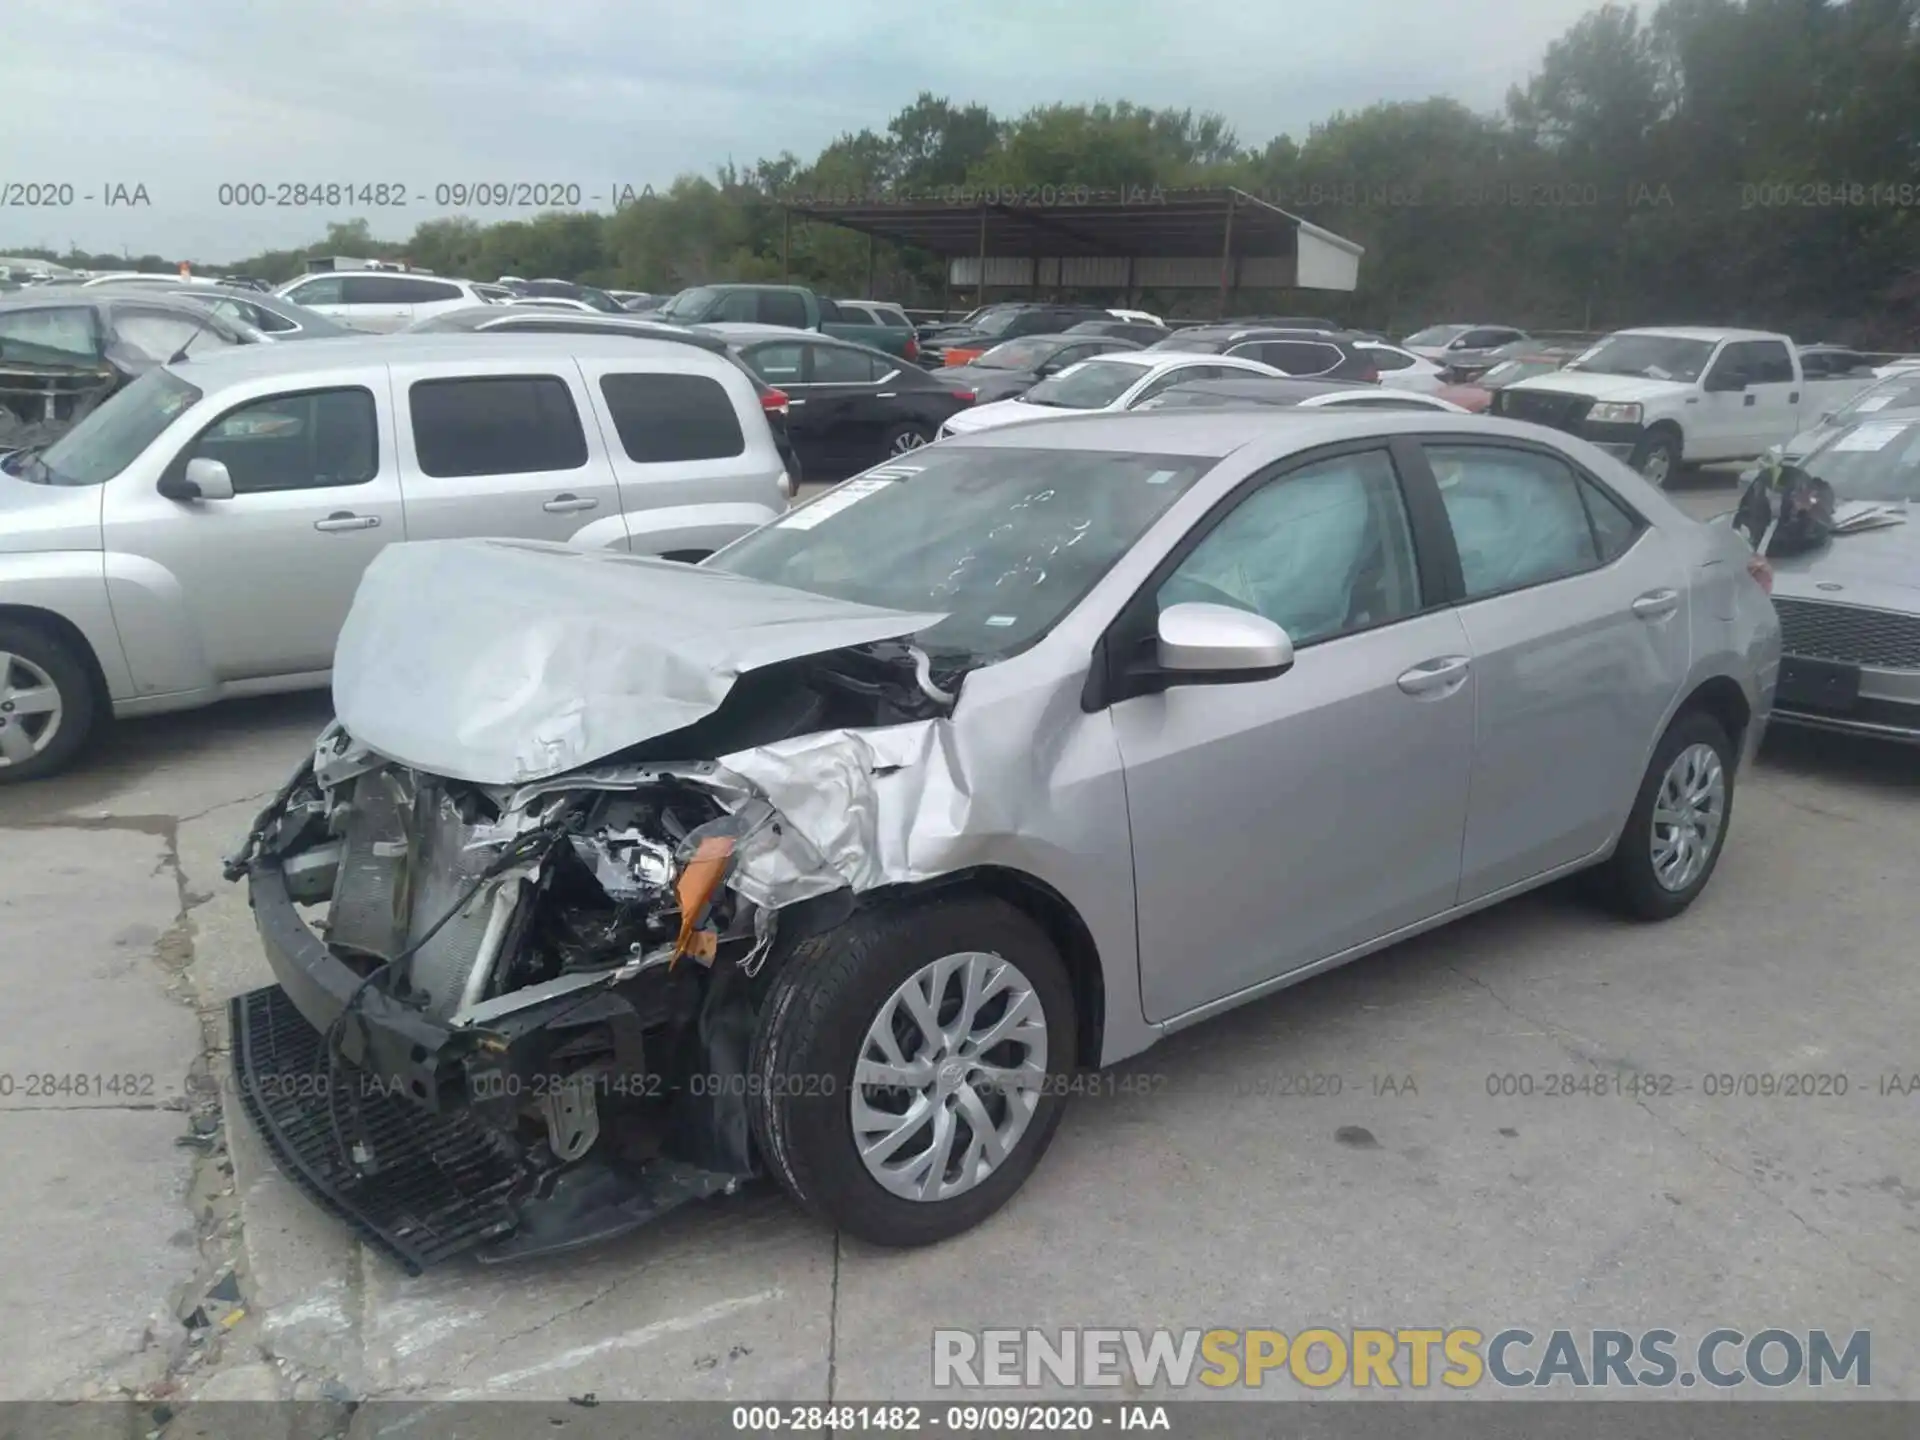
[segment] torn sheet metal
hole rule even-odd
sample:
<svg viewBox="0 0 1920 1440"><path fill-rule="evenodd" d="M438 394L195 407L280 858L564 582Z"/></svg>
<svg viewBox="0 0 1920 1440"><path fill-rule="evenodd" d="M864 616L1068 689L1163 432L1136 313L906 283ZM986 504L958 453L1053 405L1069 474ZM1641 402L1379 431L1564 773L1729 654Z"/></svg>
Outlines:
<svg viewBox="0 0 1920 1440"><path fill-rule="evenodd" d="M631 555L529 541L451 540L388 546L367 570L339 639L332 683L337 716L354 739L411 768L480 784L514 785L561 774L691 724L716 710L741 674L778 662L913 634L945 617L866 606L709 569Z"/></svg>

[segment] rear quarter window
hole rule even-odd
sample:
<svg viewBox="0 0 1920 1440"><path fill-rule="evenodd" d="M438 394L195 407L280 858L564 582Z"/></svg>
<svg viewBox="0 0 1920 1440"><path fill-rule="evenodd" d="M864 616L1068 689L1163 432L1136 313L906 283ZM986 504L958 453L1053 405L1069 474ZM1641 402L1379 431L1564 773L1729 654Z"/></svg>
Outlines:
<svg viewBox="0 0 1920 1440"><path fill-rule="evenodd" d="M607 373L600 379L600 388L627 458L637 463L683 462L726 458L743 455L747 443L732 398L721 383L709 375L658 372Z"/></svg>

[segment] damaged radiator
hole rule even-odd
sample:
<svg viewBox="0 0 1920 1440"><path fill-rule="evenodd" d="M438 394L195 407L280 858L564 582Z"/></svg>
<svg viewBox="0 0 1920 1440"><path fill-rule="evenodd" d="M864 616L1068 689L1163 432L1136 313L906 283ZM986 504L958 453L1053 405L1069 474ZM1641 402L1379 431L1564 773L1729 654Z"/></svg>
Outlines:
<svg viewBox="0 0 1920 1440"><path fill-rule="evenodd" d="M472 845L476 831L443 788L431 783L419 785L407 773L391 769L362 774L356 781L343 818L341 862L328 920L328 942L391 961L415 944L476 884L497 851ZM427 1013L444 1020L460 1009L485 949L496 886L483 886L417 950L405 967L412 989L425 994Z"/></svg>

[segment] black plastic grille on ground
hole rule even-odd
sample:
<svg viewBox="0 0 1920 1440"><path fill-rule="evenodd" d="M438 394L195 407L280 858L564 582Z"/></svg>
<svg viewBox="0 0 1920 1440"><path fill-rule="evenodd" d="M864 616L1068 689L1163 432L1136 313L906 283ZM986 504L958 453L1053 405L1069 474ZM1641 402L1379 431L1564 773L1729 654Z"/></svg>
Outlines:
<svg viewBox="0 0 1920 1440"><path fill-rule="evenodd" d="M282 1168L313 1197L413 1273L511 1231L516 1220L508 1197L520 1172L495 1133L465 1115L435 1116L382 1089L343 1060L331 1083L325 1039L304 1018L279 986L268 986L231 1000L234 1070L245 1109ZM372 1174L356 1174L341 1150L334 1123L349 1147L363 1139L378 1167Z"/></svg>
<svg viewBox="0 0 1920 1440"><path fill-rule="evenodd" d="M1787 654L1869 666L1920 670L1920 616L1855 606L1777 597L1774 604L1783 628L1783 648Z"/></svg>

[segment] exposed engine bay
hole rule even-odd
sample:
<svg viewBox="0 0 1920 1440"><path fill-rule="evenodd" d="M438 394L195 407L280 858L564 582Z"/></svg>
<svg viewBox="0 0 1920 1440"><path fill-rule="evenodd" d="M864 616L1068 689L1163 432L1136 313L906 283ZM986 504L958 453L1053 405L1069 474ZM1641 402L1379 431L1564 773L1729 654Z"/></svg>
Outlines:
<svg viewBox="0 0 1920 1440"><path fill-rule="evenodd" d="M688 760L823 732L900 726L947 716L962 677L935 673L926 655L903 641L884 641L771 665L742 675L719 708L695 723L570 773L514 786L487 785L422 773L373 752L336 724L258 820L226 873L249 877L258 925L281 984L234 1002L235 1061L249 1109L282 1163L315 1194L412 1269L465 1248L497 1260L591 1243L761 1173L749 1126L749 1056L757 998L784 948L839 923L854 909L856 884L818 852L756 785L712 760Z"/></svg>

